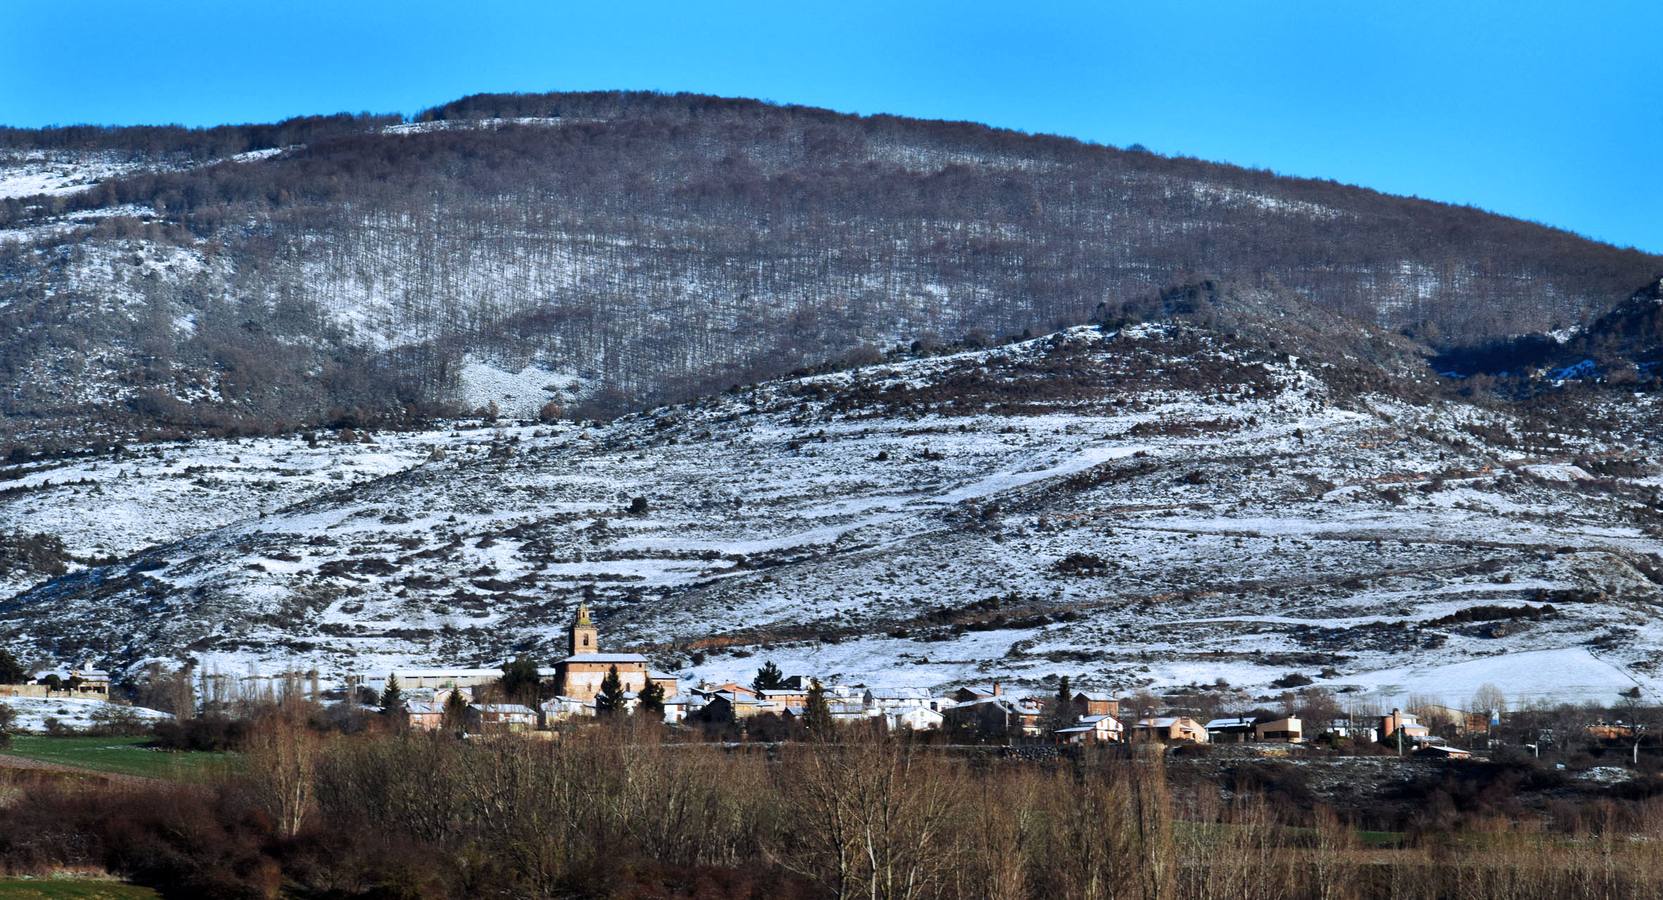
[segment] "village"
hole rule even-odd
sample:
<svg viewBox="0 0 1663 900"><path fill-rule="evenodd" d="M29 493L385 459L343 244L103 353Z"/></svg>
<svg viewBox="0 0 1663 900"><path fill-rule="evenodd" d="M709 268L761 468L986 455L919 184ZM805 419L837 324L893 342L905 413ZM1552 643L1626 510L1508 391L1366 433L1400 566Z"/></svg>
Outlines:
<svg viewBox="0 0 1663 900"><path fill-rule="evenodd" d="M1413 708L1372 709L1359 700L1346 707L1325 691L1287 692L1270 708L1204 710L1145 693L1123 696L1071 688L1066 676L1047 694L1016 694L997 681L938 689L823 683L812 674L788 674L766 661L749 684L709 681L683 686L675 675L654 671L643 653L603 651L598 624L583 603L568 628L569 655L547 667L522 658L495 668L402 668L383 673L355 673L333 692L320 688L316 672L242 678L264 683L251 691L218 674L172 685L175 716L223 713L234 696L272 702L303 695L315 702L328 698L341 715L375 716L388 728L418 732L449 732L463 738L508 735L554 740L575 729L606 722L654 723L711 740L769 742L823 735L830 729L854 729L952 745L999 745L1027 748L1097 745L1130 749L1200 745L1252 745L1256 753L1285 755L1312 748L1449 760L1481 759L1500 746L1505 697L1494 685L1474 700L1475 711L1419 701ZM0 687L0 705L34 702L68 713L68 704L106 703L79 718L96 730L118 721L132 728L138 719L124 706L115 705L110 674L89 664L16 677ZM1559 737L1593 744L1630 746L1635 765L1648 735L1637 703L1629 703L1630 721L1605 716L1575 725L1581 735ZM1553 728L1540 728L1518 748L1534 756L1555 743ZM62 719L47 717L45 731L71 732Z"/></svg>
<svg viewBox="0 0 1663 900"><path fill-rule="evenodd" d="M1480 714L1440 707L1425 723L1415 713L1395 708L1380 715L1335 715L1309 724L1294 711L1197 719L1182 709L1157 709L1152 698L1119 698L1103 693L1070 690L1066 677L1051 695L1011 695L997 681L936 692L920 687L869 687L822 683L811 674L786 674L766 662L752 683L703 683L683 689L675 676L652 671L644 654L601 652L599 631L586 604L581 605L569 630L571 656L518 677L514 663L499 669L402 669L377 677L366 674L354 678L355 693L413 730L484 734L514 733L555 737L561 727L618 714L759 740L788 738L801 729L864 727L888 733L939 734L951 743L1033 745L1120 745L1243 744L1298 745L1317 740L1364 745L1387 744L1401 754L1447 759L1471 759L1473 750L1451 745L1450 739L1488 734L1490 724L1499 724L1499 709Z"/></svg>
<svg viewBox="0 0 1663 900"><path fill-rule="evenodd" d="M725 878L762 879L752 896L840 896L839 855L926 833L912 864L941 884L995 840L1044 827L1072 847L1121 847L1111 864L1096 857L1058 867L1051 852L1025 847L1011 864L1033 888L1022 896L1105 896L1067 886L1084 873L1121 872L1119 884L1170 859L1183 882L1131 897L1209 897L1222 874L1248 884L1277 878L1287 889L1266 898L1382 896L1373 880L1437 882L1419 896L1454 896L1462 870L1429 867L1443 845L1481 827L1507 841L1486 851L1488 863L1525 877L1548 858L1551 878L1539 897L1588 874L1576 848L1591 835L1634 835L1622 849L1625 884L1663 884L1655 849L1663 798L1654 707L1626 694L1607 704L1508 707L1501 688L1484 684L1463 710L1418 697L1380 709L1381 696L1338 697L1321 687L1228 697L1075 688L1067 677L936 686L858 685L782 669L762 657L752 679L697 680L656 670L646 653L609 650L588 604L580 605L566 630L565 655L547 666L521 655L496 667L396 668L354 673L327 687L316 670L233 676L151 663L134 679L93 663L30 671L0 650L0 805L11 830L0 826L0 872L47 878L69 871L127 872L185 896L281 896L280 885L257 874L291 867L296 883L332 884L344 876L372 883L415 869L456 896L477 896L478 875L456 860L487 859L500 896L585 896L568 885L702 879L712 836L728 847ZM252 868L219 863L236 828L249 828ZM608 868L615 852L653 854L650 874ZM189 846L150 857L148 833L152 822ZM440 823L442 835L409 845L369 824L386 822L395 836ZM995 877L983 872L953 896L998 896ZM576 859L521 853L521 848L576 847ZM1340 865L1356 894L1325 891ZM647 850L631 850L637 833L666 835ZM66 837L99 834L91 846Z"/></svg>

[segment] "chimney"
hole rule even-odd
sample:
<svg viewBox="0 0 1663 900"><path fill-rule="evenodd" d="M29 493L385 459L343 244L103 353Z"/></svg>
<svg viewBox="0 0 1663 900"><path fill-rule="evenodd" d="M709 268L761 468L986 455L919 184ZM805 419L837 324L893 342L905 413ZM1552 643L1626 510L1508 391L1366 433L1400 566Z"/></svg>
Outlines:
<svg viewBox="0 0 1663 900"><path fill-rule="evenodd" d="M992 682L992 692L993 696L1001 696L1002 690L1000 683L997 681Z"/></svg>

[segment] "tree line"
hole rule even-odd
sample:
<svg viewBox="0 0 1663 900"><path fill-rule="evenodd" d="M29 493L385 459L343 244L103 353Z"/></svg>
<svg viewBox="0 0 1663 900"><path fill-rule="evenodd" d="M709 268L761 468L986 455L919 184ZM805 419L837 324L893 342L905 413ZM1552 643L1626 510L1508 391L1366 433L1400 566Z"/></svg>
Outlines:
<svg viewBox="0 0 1663 900"><path fill-rule="evenodd" d="M442 734L320 734L279 708L251 727L239 766L204 783L102 787L90 781L25 785L2 800L8 828L0 829L0 872L45 874L64 869L106 871L156 887L166 896L267 897L664 896L844 898L1240 898L1274 900L1460 896L1474 898L1663 897L1663 860L1651 846L1663 835L1663 801L1655 795L1562 807L1543 820L1499 814L1475 798L1455 820L1414 819L1394 834L1364 833L1353 813L1288 795L1268 781L1175 778L1159 757L1087 752L1046 763L953 754L856 731L775 749L676 744L656 729L596 726L552 742L505 737L460 741ZM1509 770L1472 768L1472 779L1508 785Z"/></svg>

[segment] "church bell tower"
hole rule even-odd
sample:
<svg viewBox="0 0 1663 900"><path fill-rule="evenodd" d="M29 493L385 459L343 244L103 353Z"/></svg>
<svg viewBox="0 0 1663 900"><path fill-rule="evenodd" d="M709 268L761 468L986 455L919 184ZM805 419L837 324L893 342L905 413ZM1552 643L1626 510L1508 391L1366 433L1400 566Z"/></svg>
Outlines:
<svg viewBox="0 0 1663 900"><path fill-rule="evenodd" d="M599 652L598 637L598 630L592 621L587 603L583 602L579 605L575 620L570 628L571 655L590 654Z"/></svg>

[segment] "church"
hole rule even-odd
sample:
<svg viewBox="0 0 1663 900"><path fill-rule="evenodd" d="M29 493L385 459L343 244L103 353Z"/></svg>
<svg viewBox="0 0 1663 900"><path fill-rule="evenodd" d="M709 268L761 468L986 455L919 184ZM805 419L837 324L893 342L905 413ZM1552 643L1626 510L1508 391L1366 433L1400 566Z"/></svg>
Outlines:
<svg viewBox="0 0 1663 900"><path fill-rule="evenodd" d="M587 603L580 603L576 616L570 628L570 655L554 666L559 694L587 702L600 693L602 683L611 668L616 667L624 691L638 692L651 680L663 687L665 699L672 699L677 691L677 679L673 676L650 672L645 655L633 653L603 653L600 649L598 630L592 619Z"/></svg>

